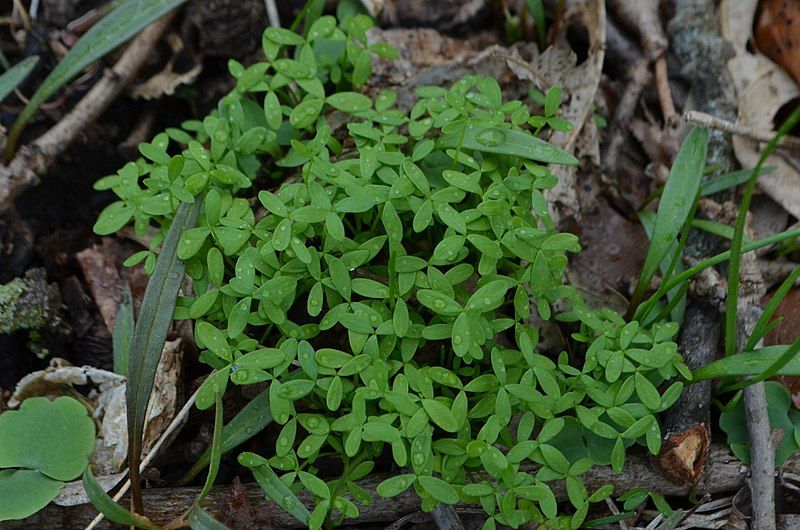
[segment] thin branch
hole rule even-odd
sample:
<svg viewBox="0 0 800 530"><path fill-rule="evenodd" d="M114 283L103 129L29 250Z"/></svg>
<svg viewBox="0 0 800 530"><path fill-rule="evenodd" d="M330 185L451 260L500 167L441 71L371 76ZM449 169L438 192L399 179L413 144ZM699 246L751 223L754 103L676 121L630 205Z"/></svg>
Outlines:
<svg viewBox="0 0 800 530"><path fill-rule="evenodd" d="M755 130L749 127L723 119L714 116L703 112L695 111L687 111L684 116L684 120L692 124L722 131L740 136L744 136L760 142L769 142L775 135L774 131ZM800 150L800 138L795 136L784 135L777 144L781 147L794 150Z"/></svg>
<svg viewBox="0 0 800 530"><path fill-rule="evenodd" d="M41 176L47 172L55 161L83 132L86 127L97 119L111 103L135 78L140 69L151 56L154 48L175 15L174 11L167 14L140 33L127 48L113 68L106 71L102 79L95 84L72 110L43 135L31 143L21 148L8 166L0 167L0 212L5 211L16 197L29 188L39 183Z"/></svg>
<svg viewBox="0 0 800 530"><path fill-rule="evenodd" d="M668 126L674 126L678 124L679 119L674 104L669 84L669 80L667 68L667 64L665 56L661 56L655 62L655 79L658 97L664 120Z"/></svg>
<svg viewBox="0 0 800 530"><path fill-rule="evenodd" d="M271 27L281 27L278 10L276 5L275 0L265 0L265 3L268 19Z"/></svg>

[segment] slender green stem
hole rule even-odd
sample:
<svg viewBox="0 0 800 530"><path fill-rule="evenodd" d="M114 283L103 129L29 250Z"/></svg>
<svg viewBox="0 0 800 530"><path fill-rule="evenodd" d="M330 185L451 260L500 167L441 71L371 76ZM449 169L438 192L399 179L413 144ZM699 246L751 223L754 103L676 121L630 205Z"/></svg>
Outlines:
<svg viewBox="0 0 800 530"><path fill-rule="evenodd" d="M781 137L787 134L800 120L800 108L798 106L784 122L764 149L756 166L753 170L745 188L736 222L730 253L730 261L728 269L728 286L726 302L725 329L725 355L731 355L736 351L737 345L736 339L738 292L740 276L741 255L743 251L743 241L746 218L758 176L765 161L776 148Z"/></svg>

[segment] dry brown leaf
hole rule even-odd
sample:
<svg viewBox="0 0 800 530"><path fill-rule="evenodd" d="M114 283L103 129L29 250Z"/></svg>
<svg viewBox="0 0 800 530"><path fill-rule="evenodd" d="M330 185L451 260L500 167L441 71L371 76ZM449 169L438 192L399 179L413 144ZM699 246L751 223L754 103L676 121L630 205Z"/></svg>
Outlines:
<svg viewBox="0 0 800 530"><path fill-rule="evenodd" d="M735 56L727 62L738 96L739 104L737 122L754 130L773 130L775 116L782 107L800 94L798 86L783 68L760 53L752 53L746 48L752 33L753 21L758 5L758 0L723 0L721 7L722 33L734 48ZM800 173L784 158L784 154L777 152L769 157L763 165L777 167L773 172L760 176L758 182L761 189L794 217L800 217ZM733 135L733 144L736 157L744 168L752 168L757 164L763 144L747 138Z"/></svg>
<svg viewBox="0 0 800 530"><path fill-rule="evenodd" d="M165 95L172 95L179 86L193 82L202 70L203 64L199 56L187 47L179 35L174 32L166 35L166 41L171 48L172 54L166 65L157 73L143 82L135 85L129 91L134 98L155 99Z"/></svg>
<svg viewBox="0 0 800 530"><path fill-rule="evenodd" d="M588 157L596 164L599 160L599 149L596 132L591 116L595 95L598 89L605 55L606 21L605 3L600 0L583 0L572 5L564 17L566 25L583 25L589 36L588 57L578 65L576 53L570 48L563 31L560 41L526 62L515 49L511 58L506 59L509 67L521 78L530 81L536 88L545 91L554 85L560 87L564 96L559 115L573 124L573 130L565 133L555 133L550 139L551 143L573 154L579 159ZM555 166L552 171L558 178L557 186L547 191L552 217L559 224L570 218L577 220L581 217L580 205L576 185L576 167ZM581 143L578 149L578 139L584 133L594 141Z"/></svg>
<svg viewBox="0 0 800 530"><path fill-rule="evenodd" d="M120 473L127 461L126 378L115 373L90 367L76 367L61 359L53 359L49 368L26 375L18 384L8 406L16 407L25 399L36 396L52 398L74 392L73 387L91 387L84 398L92 408L97 430L94 451L88 460L101 486L111 488L125 477ZM182 340L166 342L154 385L155 390L149 403L143 448L145 455L153 447L179 410L179 383L183 359ZM59 505L68 506L87 502L80 480L69 484L54 502Z"/></svg>
<svg viewBox="0 0 800 530"><path fill-rule="evenodd" d="M796 82L800 84L800 3L796 0L762 0L759 6L754 33L756 46L760 51L774 62L782 66L793 77Z"/></svg>

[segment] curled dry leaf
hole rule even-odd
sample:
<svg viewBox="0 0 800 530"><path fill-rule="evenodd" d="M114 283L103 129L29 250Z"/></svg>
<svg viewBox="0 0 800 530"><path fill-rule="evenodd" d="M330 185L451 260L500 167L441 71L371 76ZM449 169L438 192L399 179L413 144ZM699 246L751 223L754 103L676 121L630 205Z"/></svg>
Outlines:
<svg viewBox="0 0 800 530"><path fill-rule="evenodd" d="M726 0L721 4L722 32L734 49L735 56L727 62L738 96L738 123L754 130L774 130L775 117L780 109L800 95L800 88L783 68L760 53L753 54L747 48L758 4L758 0ZM759 184L762 190L794 217L800 217L800 174L779 150L767 159L764 166L776 166L775 171L759 177ZM734 135L733 142L735 154L741 165L746 168L753 167L757 164L763 144L748 138Z"/></svg>
<svg viewBox="0 0 800 530"><path fill-rule="evenodd" d="M76 367L61 359L54 359L47 369L31 373L20 380L8 406L15 407L28 397L41 396L52 398L73 393L73 387L90 387L84 399L91 406L97 427L97 436L90 462L100 484L106 489L110 489L125 477L122 472L127 459L127 429L125 391L126 378L115 373L90 367ZM150 401L147 417L147 424L143 446L145 454L153 447L174 417L179 407L179 383L183 357L182 340L166 341L155 383L155 391ZM54 502L59 505L68 506L87 502L81 482L77 481L68 485Z"/></svg>
<svg viewBox="0 0 800 530"><path fill-rule="evenodd" d="M167 63L160 71L145 81L132 87L130 92L133 97L149 100L158 98L165 95L172 95L179 86L193 82L202 70L203 66L200 56L185 44L182 38L177 33L173 32L166 36L166 40L171 50L172 54Z"/></svg>

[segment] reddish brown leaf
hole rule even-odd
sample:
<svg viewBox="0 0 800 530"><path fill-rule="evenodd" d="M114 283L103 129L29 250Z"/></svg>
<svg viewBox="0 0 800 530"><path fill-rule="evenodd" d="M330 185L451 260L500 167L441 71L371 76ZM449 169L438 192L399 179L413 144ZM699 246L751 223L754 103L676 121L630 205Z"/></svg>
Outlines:
<svg viewBox="0 0 800 530"><path fill-rule="evenodd" d="M773 61L786 69L796 82L800 83L800 0L763 0L760 4L754 31L756 46L761 52Z"/></svg>

